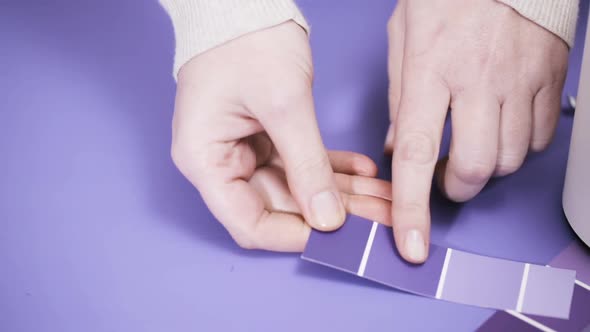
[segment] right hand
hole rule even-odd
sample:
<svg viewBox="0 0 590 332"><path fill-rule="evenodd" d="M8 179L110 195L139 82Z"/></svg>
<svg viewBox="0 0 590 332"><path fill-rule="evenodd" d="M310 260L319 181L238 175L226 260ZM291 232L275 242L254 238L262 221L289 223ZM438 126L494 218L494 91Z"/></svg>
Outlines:
<svg viewBox="0 0 590 332"><path fill-rule="evenodd" d="M373 178L377 172L377 166L367 157L349 152L326 152L316 121L312 93L312 58L307 35L301 27L291 21L274 27L248 34L197 56L184 65L179 72L173 128L172 157L179 170L197 189L213 214L224 226L239 245L245 248L279 251L302 251L312 228L327 231L339 228L345 220L346 211L370 219L386 223L390 221L391 185L387 182Z"/></svg>
<svg viewBox="0 0 590 332"><path fill-rule="evenodd" d="M568 45L556 35L521 15L510 7L498 1L490 0L473 1L459 0L400 0L388 26L389 37L390 115L392 122L386 143L387 150L393 151L392 173L394 202L392 211L395 242L403 258L414 263L422 263L428 256L430 225L430 191L434 173L444 194L453 201L462 202L469 200L480 192L492 176L504 176L519 170L529 151L540 151L547 147L552 138L559 118L561 95L567 71ZM444 124L449 108L452 122L452 132L449 156L439 162L438 158Z"/></svg>

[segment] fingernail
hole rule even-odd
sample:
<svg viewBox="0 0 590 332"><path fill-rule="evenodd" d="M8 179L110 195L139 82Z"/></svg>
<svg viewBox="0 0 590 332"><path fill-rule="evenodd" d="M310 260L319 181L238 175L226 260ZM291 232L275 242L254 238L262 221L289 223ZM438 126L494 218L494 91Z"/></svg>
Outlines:
<svg viewBox="0 0 590 332"><path fill-rule="evenodd" d="M311 211L316 225L326 230L332 230L340 226L343 220L342 210L341 206L334 193L330 191L326 191L317 194L312 197L311 204Z"/></svg>
<svg viewBox="0 0 590 332"><path fill-rule="evenodd" d="M421 232L415 229L406 232L405 245L406 253L412 262L423 262L426 258L426 247L425 243L424 238Z"/></svg>

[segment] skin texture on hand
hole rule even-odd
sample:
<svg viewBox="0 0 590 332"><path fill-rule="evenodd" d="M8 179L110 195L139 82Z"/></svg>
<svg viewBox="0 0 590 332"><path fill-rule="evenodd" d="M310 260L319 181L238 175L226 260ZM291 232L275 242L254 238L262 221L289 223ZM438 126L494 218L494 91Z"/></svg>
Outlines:
<svg viewBox="0 0 590 332"><path fill-rule="evenodd" d="M568 48L564 41L543 28L521 16L509 7L492 0L400 0L388 25L389 40L390 114L392 123L386 139L386 151L393 152L392 171L393 190L392 221L396 243L403 257L411 262L420 263L426 259L429 240L430 224L429 197L434 173L440 188L447 197L458 202L469 200L480 192L491 177L508 175L520 168L528 152L543 150L550 143L559 117L561 92L564 84L568 58ZM437 161L444 123L449 107L451 111L452 135L449 156L441 161Z"/></svg>
<svg viewBox="0 0 590 332"><path fill-rule="evenodd" d="M311 54L307 34L295 22L288 22L277 26L245 35L193 58L180 69L173 123L172 158L181 172L200 192L209 209L242 248L302 252L312 227L322 230L332 230L342 226L346 211L371 219L388 223L391 219L391 185L387 182L373 178L377 173L377 167L368 157L351 152L333 151L327 152L322 142L316 121L311 87L313 74Z"/></svg>

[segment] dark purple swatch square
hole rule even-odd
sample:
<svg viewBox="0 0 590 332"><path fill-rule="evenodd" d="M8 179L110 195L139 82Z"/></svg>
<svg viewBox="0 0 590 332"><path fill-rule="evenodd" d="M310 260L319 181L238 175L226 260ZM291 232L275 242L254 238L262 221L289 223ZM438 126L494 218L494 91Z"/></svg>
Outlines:
<svg viewBox="0 0 590 332"><path fill-rule="evenodd" d="M428 259L423 265L418 265L407 263L399 254L395 246L391 228L379 225L377 229L365 270L364 276L369 279L390 286L415 293L432 297L435 295L441 271L444 261L446 250L447 249L432 245Z"/></svg>
<svg viewBox="0 0 590 332"><path fill-rule="evenodd" d="M371 228L372 223L357 216L349 215L345 223L339 230L332 232L326 232L312 231L305 249L302 255L303 259L311 261L353 273L357 273Z"/></svg>
<svg viewBox="0 0 590 332"><path fill-rule="evenodd" d="M539 330L528 323L511 315L504 311L498 311L476 330L479 332L490 332L507 331L530 332L538 332Z"/></svg>

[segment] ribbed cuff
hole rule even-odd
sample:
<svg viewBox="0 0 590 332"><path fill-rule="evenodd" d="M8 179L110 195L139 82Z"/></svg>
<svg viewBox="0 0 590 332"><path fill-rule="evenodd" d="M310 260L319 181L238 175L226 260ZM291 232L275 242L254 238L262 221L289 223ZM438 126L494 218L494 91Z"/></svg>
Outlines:
<svg viewBox="0 0 590 332"><path fill-rule="evenodd" d="M576 27L579 9L579 0L497 0L511 7L525 17L550 31L564 40L570 48L573 47L575 36Z"/></svg>
<svg viewBox="0 0 590 332"><path fill-rule="evenodd" d="M176 49L173 74L175 79L181 67L193 57L212 48L234 39L247 33L274 26L288 21L293 20L301 26L309 33L309 26L293 0L160 0L161 4L167 11L173 23L176 42Z"/></svg>

